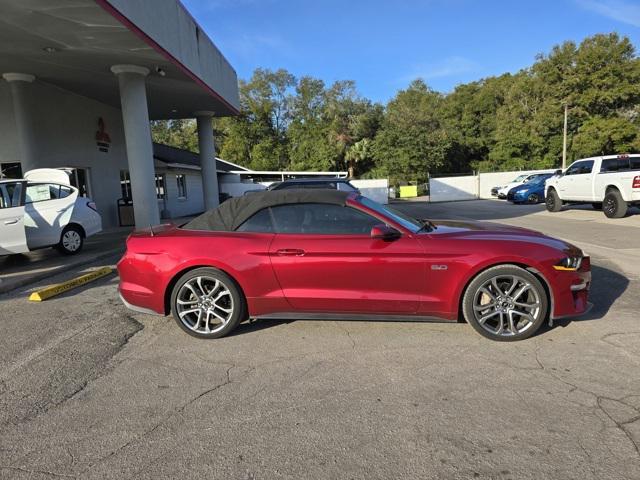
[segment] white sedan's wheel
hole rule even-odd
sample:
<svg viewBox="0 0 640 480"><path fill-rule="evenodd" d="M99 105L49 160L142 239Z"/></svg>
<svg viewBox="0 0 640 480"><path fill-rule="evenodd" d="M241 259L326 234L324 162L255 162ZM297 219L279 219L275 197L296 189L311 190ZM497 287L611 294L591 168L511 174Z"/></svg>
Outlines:
<svg viewBox="0 0 640 480"><path fill-rule="evenodd" d="M62 234L60 242L58 246L59 250L66 254L71 255L78 253L82 249L83 243L83 236L79 229L74 226L70 226L65 229Z"/></svg>

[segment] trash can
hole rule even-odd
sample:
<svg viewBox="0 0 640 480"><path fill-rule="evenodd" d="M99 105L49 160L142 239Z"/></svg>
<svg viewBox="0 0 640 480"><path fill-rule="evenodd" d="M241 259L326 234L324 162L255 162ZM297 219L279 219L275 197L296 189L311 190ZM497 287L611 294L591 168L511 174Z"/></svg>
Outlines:
<svg viewBox="0 0 640 480"><path fill-rule="evenodd" d="M119 224L121 226L135 226L134 212L132 199L125 198L121 198L117 200L117 205Z"/></svg>

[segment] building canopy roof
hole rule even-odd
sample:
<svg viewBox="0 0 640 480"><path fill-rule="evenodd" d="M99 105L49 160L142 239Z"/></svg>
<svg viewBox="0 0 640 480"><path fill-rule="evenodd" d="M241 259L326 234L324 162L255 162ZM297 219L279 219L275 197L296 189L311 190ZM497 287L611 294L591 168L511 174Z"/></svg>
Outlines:
<svg viewBox="0 0 640 480"><path fill-rule="evenodd" d="M153 155L155 159L169 166L185 165L200 168L200 161L199 154L191 151L167 145L153 142ZM216 158L216 170L220 172L225 172L250 171L244 167Z"/></svg>
<svg viewBox="0 0 640 480"><path fill-rule="evenodd" d="M134 2L125 0L0 0L0 74L16 72L35 75L36 81L45 82L115 107L121 108L117 77L110 70L112 65L129 64L145 67L151 71L147 78L147 91L150 119L193 118L195 111L209 111L218 116L234 115L239 108L237 76L235 71L179 1L175 0L138 0Z"/></svg>

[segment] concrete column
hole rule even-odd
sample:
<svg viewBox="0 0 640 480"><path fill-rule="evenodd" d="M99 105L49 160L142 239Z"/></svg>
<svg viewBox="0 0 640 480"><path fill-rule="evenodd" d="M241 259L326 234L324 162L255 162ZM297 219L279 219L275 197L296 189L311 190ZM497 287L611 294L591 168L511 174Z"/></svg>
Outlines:
<svg viewBox="0 0 640 480"><path fill-rule="evenodd" d="M32 105L33 101L32 94L32 82L36 79L33 75L21 73L6 73L1 76L9 83L12 97L14 115L21 158L22 172L24 173L39 166L39 160L36 147L37 143L36 132Z"/></svg>
<svg viewBox="0 0 640 480"><path fill-rule="evenodd" d="M160 223L160 219L155 189L153 152L145 85L145 78L149 72L147 68L134 65L113 65L110 70L118 77L126 147L134 206L134 220L137 228L146 228Z"/></svg>
<svg viewBox="0 0 640 480"><path fill-rule="evenodd" d="M195 112L197 123L199 150L205 207L207 210L215 208L219 205L219 189L216 164L215 155L215 148L212 125L213 112L203 111Z"/></svg>

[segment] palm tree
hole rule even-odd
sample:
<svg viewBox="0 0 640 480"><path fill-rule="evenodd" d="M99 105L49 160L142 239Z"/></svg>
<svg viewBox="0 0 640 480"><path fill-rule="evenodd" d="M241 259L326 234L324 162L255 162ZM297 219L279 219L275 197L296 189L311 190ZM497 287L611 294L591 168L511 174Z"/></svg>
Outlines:
<svg viewBox="0 0 640 480"><path fill-rule="evenodd" d="M345 155L345 159L348 163L348 174L349 178L353 178L355 175L355 165L371 157L371 140L368 138L363 138L348 148Z"/></svg>

